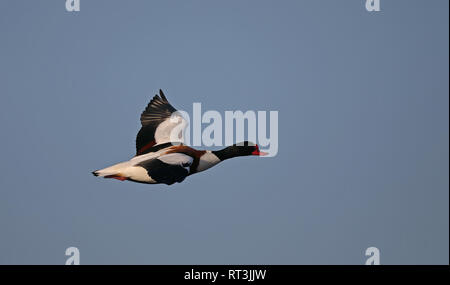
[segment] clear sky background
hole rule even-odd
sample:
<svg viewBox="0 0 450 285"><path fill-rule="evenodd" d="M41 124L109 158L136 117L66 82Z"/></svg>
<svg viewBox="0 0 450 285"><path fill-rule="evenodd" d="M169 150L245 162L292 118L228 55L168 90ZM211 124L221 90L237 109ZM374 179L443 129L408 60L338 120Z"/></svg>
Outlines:
<svg viewBox="0 0 450 285"><path fill-rule="evenodd" d="M81 0L81 13L66 13L64 0L39 1L5 0L0 2L0 264L64 264L66 247L79 247L83 264L364 264L364 250L372 245L380 249L382 264L440 264L449 262L449 2L445 0L381 0L382 12L368 13L362 0L329 1L143 1ZM249 157L231 160L175 185L147 185L95 178L90 171L128 159L135 154L135 136L140 127L139 115L160 87L175 107L190 111L194 102L201 102L204 110L279 110L279 153L273 158Z"/></svg>

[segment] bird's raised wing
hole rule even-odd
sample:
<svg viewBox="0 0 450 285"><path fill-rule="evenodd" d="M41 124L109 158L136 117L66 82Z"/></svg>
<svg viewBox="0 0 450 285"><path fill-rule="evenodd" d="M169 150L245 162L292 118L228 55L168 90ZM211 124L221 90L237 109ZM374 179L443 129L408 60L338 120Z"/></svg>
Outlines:
<svg viewBox="0 0 450 285"><path fill-rule="evenodd" d="M184 129L187 125L186 121L168 101L163 92L159 89L159 95L155 95L141 115L140 120L142 126L136 137L136 155L141 155L152 151L153 146L165 143L181 143L184 141L183 137Z"/></svg>

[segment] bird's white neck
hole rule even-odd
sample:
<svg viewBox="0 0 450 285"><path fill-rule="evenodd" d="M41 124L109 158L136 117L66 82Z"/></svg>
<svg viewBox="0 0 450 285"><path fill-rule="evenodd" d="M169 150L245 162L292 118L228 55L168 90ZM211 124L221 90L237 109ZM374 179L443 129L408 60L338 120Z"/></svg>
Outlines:
<svg viewBox="0 0 450 285"><path fill-rule="evenodd" d="M210 151L206 151L200 158L199 160L199 164L197 168L197 172L200 172L206 170L222 161L215 155Z"/></svg>

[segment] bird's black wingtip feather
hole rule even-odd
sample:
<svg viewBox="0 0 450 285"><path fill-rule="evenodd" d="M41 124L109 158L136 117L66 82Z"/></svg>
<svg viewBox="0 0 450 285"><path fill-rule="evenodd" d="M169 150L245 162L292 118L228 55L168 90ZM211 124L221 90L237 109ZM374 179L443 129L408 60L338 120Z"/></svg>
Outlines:
<svg viewBox="0 0 450 285"><path fill-rule="evenodd" d="M162 89L159 89L159 93L161 97L163 100L167 101L167 100L164 93L163 93Z"/></svg>

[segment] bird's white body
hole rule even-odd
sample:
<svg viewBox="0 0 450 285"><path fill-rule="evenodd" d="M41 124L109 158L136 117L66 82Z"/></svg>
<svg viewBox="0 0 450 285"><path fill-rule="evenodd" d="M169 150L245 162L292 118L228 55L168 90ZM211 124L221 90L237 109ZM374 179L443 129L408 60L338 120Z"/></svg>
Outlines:
<svg viewBox="0 0 450 285"><path fill-rule="evenodd" d="M123 175L125 177L130 178L137 181L149 183L157 183L154 179L149 176L145 168L137 165L144 161L154 159L161 155L162 151L149 153L142 155L134 157L128 161L118 163L109 167L95 171L96 175L102 177L111 176L119 174Z"/></svg>
<svg viewBox="0 0 450 285"><path fill-rule="evenodd" d="M114 176L118 176L139 182L154 184L152 183L159 183L151 177L146 169L138 164L140 163L154 159L157 159L165 163L173 165L184 165L189 172L189 166L193 163L193 158L187 155L180 153L163 154L168 150L163 148L162 150L134 157L128 161L122 162L103 169L97 170L96 175L101 177ZM204 171L219 163L221 160L210 151L206 151L200 158L196 173L197 172Z"/></svg>

